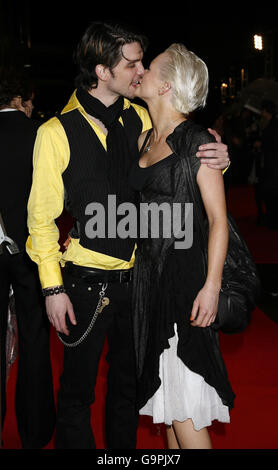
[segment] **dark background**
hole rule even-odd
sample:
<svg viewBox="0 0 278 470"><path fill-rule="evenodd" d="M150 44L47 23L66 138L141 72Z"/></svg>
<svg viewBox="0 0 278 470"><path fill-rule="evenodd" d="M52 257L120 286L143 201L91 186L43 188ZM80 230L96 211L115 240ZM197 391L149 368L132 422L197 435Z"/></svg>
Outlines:
<svg viewBox="0 0 278 470"><path fill-rule="evenodd" d="M81 0L74 3L60 1L36 2L32 0L0 0L0 66L18 65L33 81L36 93L35 108L44 119L60 111L66 103L73 90L76 71L73 61L73 50L90 22L96 20L122 21L137 28L148 36L150 43L145 59L146 66L152 58L173 42L181 42L198 55L207 63L210 74L210 90L207 108L203 115L211 122L220 113L223 105L223 98L220 91L222 82L228 83L232 79L233 86L228 92L227 100L234 101L242 88L256 78L265 76L277 80L277 14L275 2L263 2L261 6L252 2L214 2L210 4L196 1L166 2L156 4L152 2L137 2L111 4L106 2L86 2ZM264 51L254 51L253 34L264 34ZM244 84L241 80L242 67L245 71Z"/></svg>

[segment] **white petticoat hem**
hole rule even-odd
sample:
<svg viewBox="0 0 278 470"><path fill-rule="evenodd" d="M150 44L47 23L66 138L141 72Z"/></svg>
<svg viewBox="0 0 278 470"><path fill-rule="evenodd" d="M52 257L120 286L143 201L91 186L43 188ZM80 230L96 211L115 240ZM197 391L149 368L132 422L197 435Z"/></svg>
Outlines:
<svg viewBox="0 0 278 470"><path fill-rule="evenodd" d="M159 375L161 382L160 387L139 412L140 415L145 415L152 416L154 424L163 423L171 426L174 420L181 422L191 418L195 430L198 431L203 428L211 425L213 420L217 420L224 423L230 423L229 408L222 401L214 388L205 382L204 378L200 375L190 370L177 355L177 349L178 339L177 326L175 323L175 336L169 339L170 348L164 350L160 356L159 371Z"/></svg>

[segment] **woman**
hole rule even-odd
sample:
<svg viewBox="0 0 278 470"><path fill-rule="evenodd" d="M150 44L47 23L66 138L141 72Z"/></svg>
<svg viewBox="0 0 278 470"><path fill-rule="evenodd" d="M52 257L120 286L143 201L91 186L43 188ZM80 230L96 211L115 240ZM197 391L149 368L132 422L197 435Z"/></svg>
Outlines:
<svg viewBox="0 0 278 470"><path fill-rule="evenodd" d="M229 383L224 363L219 349L217 333L210 327L216 316L223 267L227 251L228 235L223 177L220 170L215 170L201 164L195 156L198 146L213 139L208 132L188 119L189 113L205 105L208 89L208 73L205 63L181 44L174 44L152 61L142 80L137 95L147 103L153 124L153 129L139 138L140 160L131 168L130 183L135 190L140 191L140 203L191 203L190 192L183 173L180 158L188 157L201 194L209 225L208 270L204 275L200 239L198 228L194 217L192 246L186 249L176 249L174 233L166 239L162 235L157 238L148 237L140 240L134 272L134 325L139 393L138 402L140 413L153 416L153 421L167 423L168 448L212 448L207 428L215 418L222 422L229 422L229 409L233 406L234 394Z"/></svg>

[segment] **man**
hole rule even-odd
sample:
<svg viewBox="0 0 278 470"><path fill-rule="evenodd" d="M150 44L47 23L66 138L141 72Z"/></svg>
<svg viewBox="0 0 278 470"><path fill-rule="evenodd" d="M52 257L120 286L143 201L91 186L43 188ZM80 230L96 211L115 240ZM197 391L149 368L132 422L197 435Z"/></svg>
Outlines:
<svg viewBox="0 0 278 470"><path fill-rule="evenodd" d="M18 371L16 390L16 413L19 433L23 448L40 448L45 446L51 438L55 425L55 412L49 349L49 328L35 264L31 262L25 251L25 244L27 236L27 203L32 181L32 155L38 124L27 117L23 103L31 98L25 83L19 78L7 72L2 72L0 79L0 206L0 284L1 382L2 425L3 424L6 410L6 346L7 322L10 285L13 288L19 340Z"/></svg>
<svg viewBox="0 0 278 470"><path fill-rule="evenodd" d="M144 73L142 62L146 39L120 27L94 22L87 30L79 43L76 56L80 71L77 81L77 89L59 118L53 118L40 128L35 145L33 185L29 202L29 235L27 250L32 259L38 263L40 277L45 296L49 320L60 333L63 341L71 345L64 348L64 365L58 403L57 448L96 448L90 422L90 406L93 402L98 364L106 335L109 344L106 408L106 439L109 448L136 448L137 413L135 407L136 387L130 304L132 267L134 262L135 248L134 240L107 233L91 239L88 228L91 216L90 203L95 202L104 208L105 223L111 222L108 205L108 195L116 195L118 206L122 201L135 202L134 195L128 187L127 176L130 164L137 155L137 141L140 134L151 127L149 115L143 107L130 103ZM76 232L62 258L58 246L59 235L54 221L63 211L64 196L70 212L76 220ZM211 151L214 156L220 156L220 167L228 166L226 147L221 144L215 144ZM65 267L62 280L60 261Z"/></svg>

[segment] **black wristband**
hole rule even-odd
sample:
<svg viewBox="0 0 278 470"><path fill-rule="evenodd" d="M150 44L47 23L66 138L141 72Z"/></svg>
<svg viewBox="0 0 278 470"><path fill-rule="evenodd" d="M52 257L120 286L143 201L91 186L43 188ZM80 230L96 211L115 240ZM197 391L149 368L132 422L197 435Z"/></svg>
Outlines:
<svg viewBox="0 0 278 470"><path fill-rule="evenodd" d="M63 285L62 285L54 287L42 289L42 292L44 297L48 296L55 295L62 293L65 293L66 291Z"/></svg>

